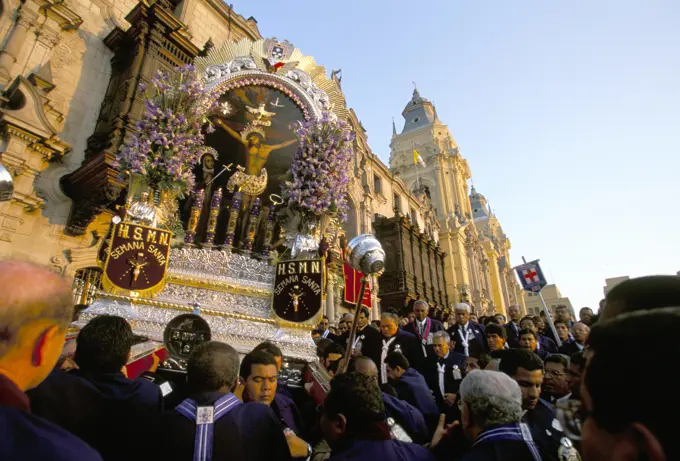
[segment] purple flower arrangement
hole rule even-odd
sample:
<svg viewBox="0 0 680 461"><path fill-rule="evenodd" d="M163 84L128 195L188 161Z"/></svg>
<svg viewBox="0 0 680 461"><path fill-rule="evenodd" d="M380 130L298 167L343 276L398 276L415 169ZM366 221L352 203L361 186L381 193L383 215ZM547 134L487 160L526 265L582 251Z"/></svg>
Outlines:
<svg viewBox="0 0 680 461"><path fill-rule="evenodd" d="M352 159L354 134L345 121L337 119L332 113L325 111L320 119L294 123L292 127L298 140L298 148L293 158L290 171L290 179L282 184L283 196L292 210L300 213L303 218L321 217L325 215L336 216L342 222L346 221L348 208L347 199L348 188Z"/></svg>
<svg viewBox="0 0 680 461"><path fill-rule="evenodd" d="M114 166L124 172L142 177L148 186L156 190L169 191L181 197L193 190L195 180L193 169L206 149L204 145L203 127L207 124L206 131L211 132L215 130L207 118L218 108L219 96L218 91L206 89L192 65L186 65L176 69L176 73L157 71L151 81L153 88L148 90L144 85L140 85L140 90L146 93L145 110L141 118L135 125L136 130L127 144L123 145L117 154Z"/></svg>

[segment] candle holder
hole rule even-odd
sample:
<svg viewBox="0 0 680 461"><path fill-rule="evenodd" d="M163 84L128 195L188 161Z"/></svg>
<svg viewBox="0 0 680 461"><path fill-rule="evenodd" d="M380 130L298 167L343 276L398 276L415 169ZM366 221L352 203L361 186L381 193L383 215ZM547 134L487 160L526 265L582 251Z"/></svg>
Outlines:
<svg viewBox="0 0 680 461"><path fill-rule="evenodd" d="M196 232L198 226L203 205L204 197L204 190L200 189L194 193L194 200L193 205L191 209L190 216L185 237L185 244L192 246L195 244Z"/></svg>
<svg viewBox="0 0 680 461"><path fill-rule="evenodd" d="M269 211L266 222L265 227L265 231L264 244L262 254L265 257L269 257L272 249L272 241L274 236L276 207L283 203L283 199L279 195L275 194L271 194L269 198L270 198L270 203L268 207Z"/></svg>
<svg viewBox="0 0 680 461"><path fill-rule="evenodd" d="M242 200L242 193L239 191L235 191L233 194L231 207L230 208L229 217L227 225L227 230L224 243L222 247L223 250L230 250L233 246L234 239L237 222L240 211Z"/></svg>
<svg viewBox="0 0 680 461"><path fill-rule="evenodd" d="M248 226L246 239L244 243L244 250L249 252L252 251L253 246L257 229L259 222L259 218L261 210L261 200L258 196L253 202L251 209L250 216L250 220Z"/></svg>
<svg viewBox="0 0 680 461"><path fill-rule="evenodd" d="M215 234L221 204L222 200L222 190L220 187L213 195L211 202L210 212L208 222L205 243L204 241L203 247L208 248L212 248L214 244Z"/></svg>

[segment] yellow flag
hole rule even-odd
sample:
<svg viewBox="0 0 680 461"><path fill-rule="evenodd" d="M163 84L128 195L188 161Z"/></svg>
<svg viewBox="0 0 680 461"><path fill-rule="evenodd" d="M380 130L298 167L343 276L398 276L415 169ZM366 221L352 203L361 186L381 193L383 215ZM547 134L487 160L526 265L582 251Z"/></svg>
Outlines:
<svg viewBox="0 0 680 461"><path fill-rule="evenodd" d="M414 147L413 152L414 165L415 164L419 164L424 167L426 166L426 164L422 157L420 155Z"/></svg>

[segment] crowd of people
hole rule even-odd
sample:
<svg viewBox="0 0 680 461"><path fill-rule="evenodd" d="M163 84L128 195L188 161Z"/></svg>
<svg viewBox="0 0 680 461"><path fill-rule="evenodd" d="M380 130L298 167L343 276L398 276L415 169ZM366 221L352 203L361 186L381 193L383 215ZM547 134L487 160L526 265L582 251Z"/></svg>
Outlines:
<svg viewBox="0 0 680 461"><path fill-rule="evenodd" d="M658 276L632 279L609 291L596 316L591 308L580 309L578 322L567 309L558 309L552 322L542 316L522 316L520 306L509 306L506 316L476 317L467 303L457 304L450 319L432 319L426 301L416 301L409 316L384 311L378 323L372 323L368 309L359 310L357 335L349 345L353 316L347 313L334 330L325 317L314 335L320 364L331 375L330 389L320 402L311 396L311 386L295 387L278 380L285 358L275 343L263 342L242 358L229 344L212 341L197 345L187 362L185 386L171 388L157 374L157 361L140 377L129 379L126 368L135 339L130 323L117 316L96 316L79 331L73 361L60 362L65 333L74 315L70 285L49 270L24 262L0 262L0 283L3 293L0 315L0 460L292 460L513 460L680 460L680 444L673 438L674 418L680 405L668 361L674 349L674 335L680 328L680 277Z"/></svg>

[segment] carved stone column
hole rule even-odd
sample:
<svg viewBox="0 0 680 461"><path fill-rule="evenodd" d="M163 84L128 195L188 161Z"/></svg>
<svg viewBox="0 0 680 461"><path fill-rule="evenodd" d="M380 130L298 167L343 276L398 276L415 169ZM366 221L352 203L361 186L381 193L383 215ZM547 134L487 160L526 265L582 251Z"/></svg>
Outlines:
<svg viewBox="0 0 680 461"><path fill-rule="evenodd" d="M334 322L335 320L336 313L334 301L335 300L334 293L335 284L332 276L328 276L327 281L326 300L324 308L325 312L331 322Z"/></svg>
<svg viewBox="0 0 680 461"><path fill-rule="evenodd" d="M13 29L10 33L4 49L0 53L0 88L4 89L13 77L12 74L13 67L17 60L19 54L21 50L28 38L28 32L34 25L37 15L35 12L22 8L16 21Z"/></svg>

